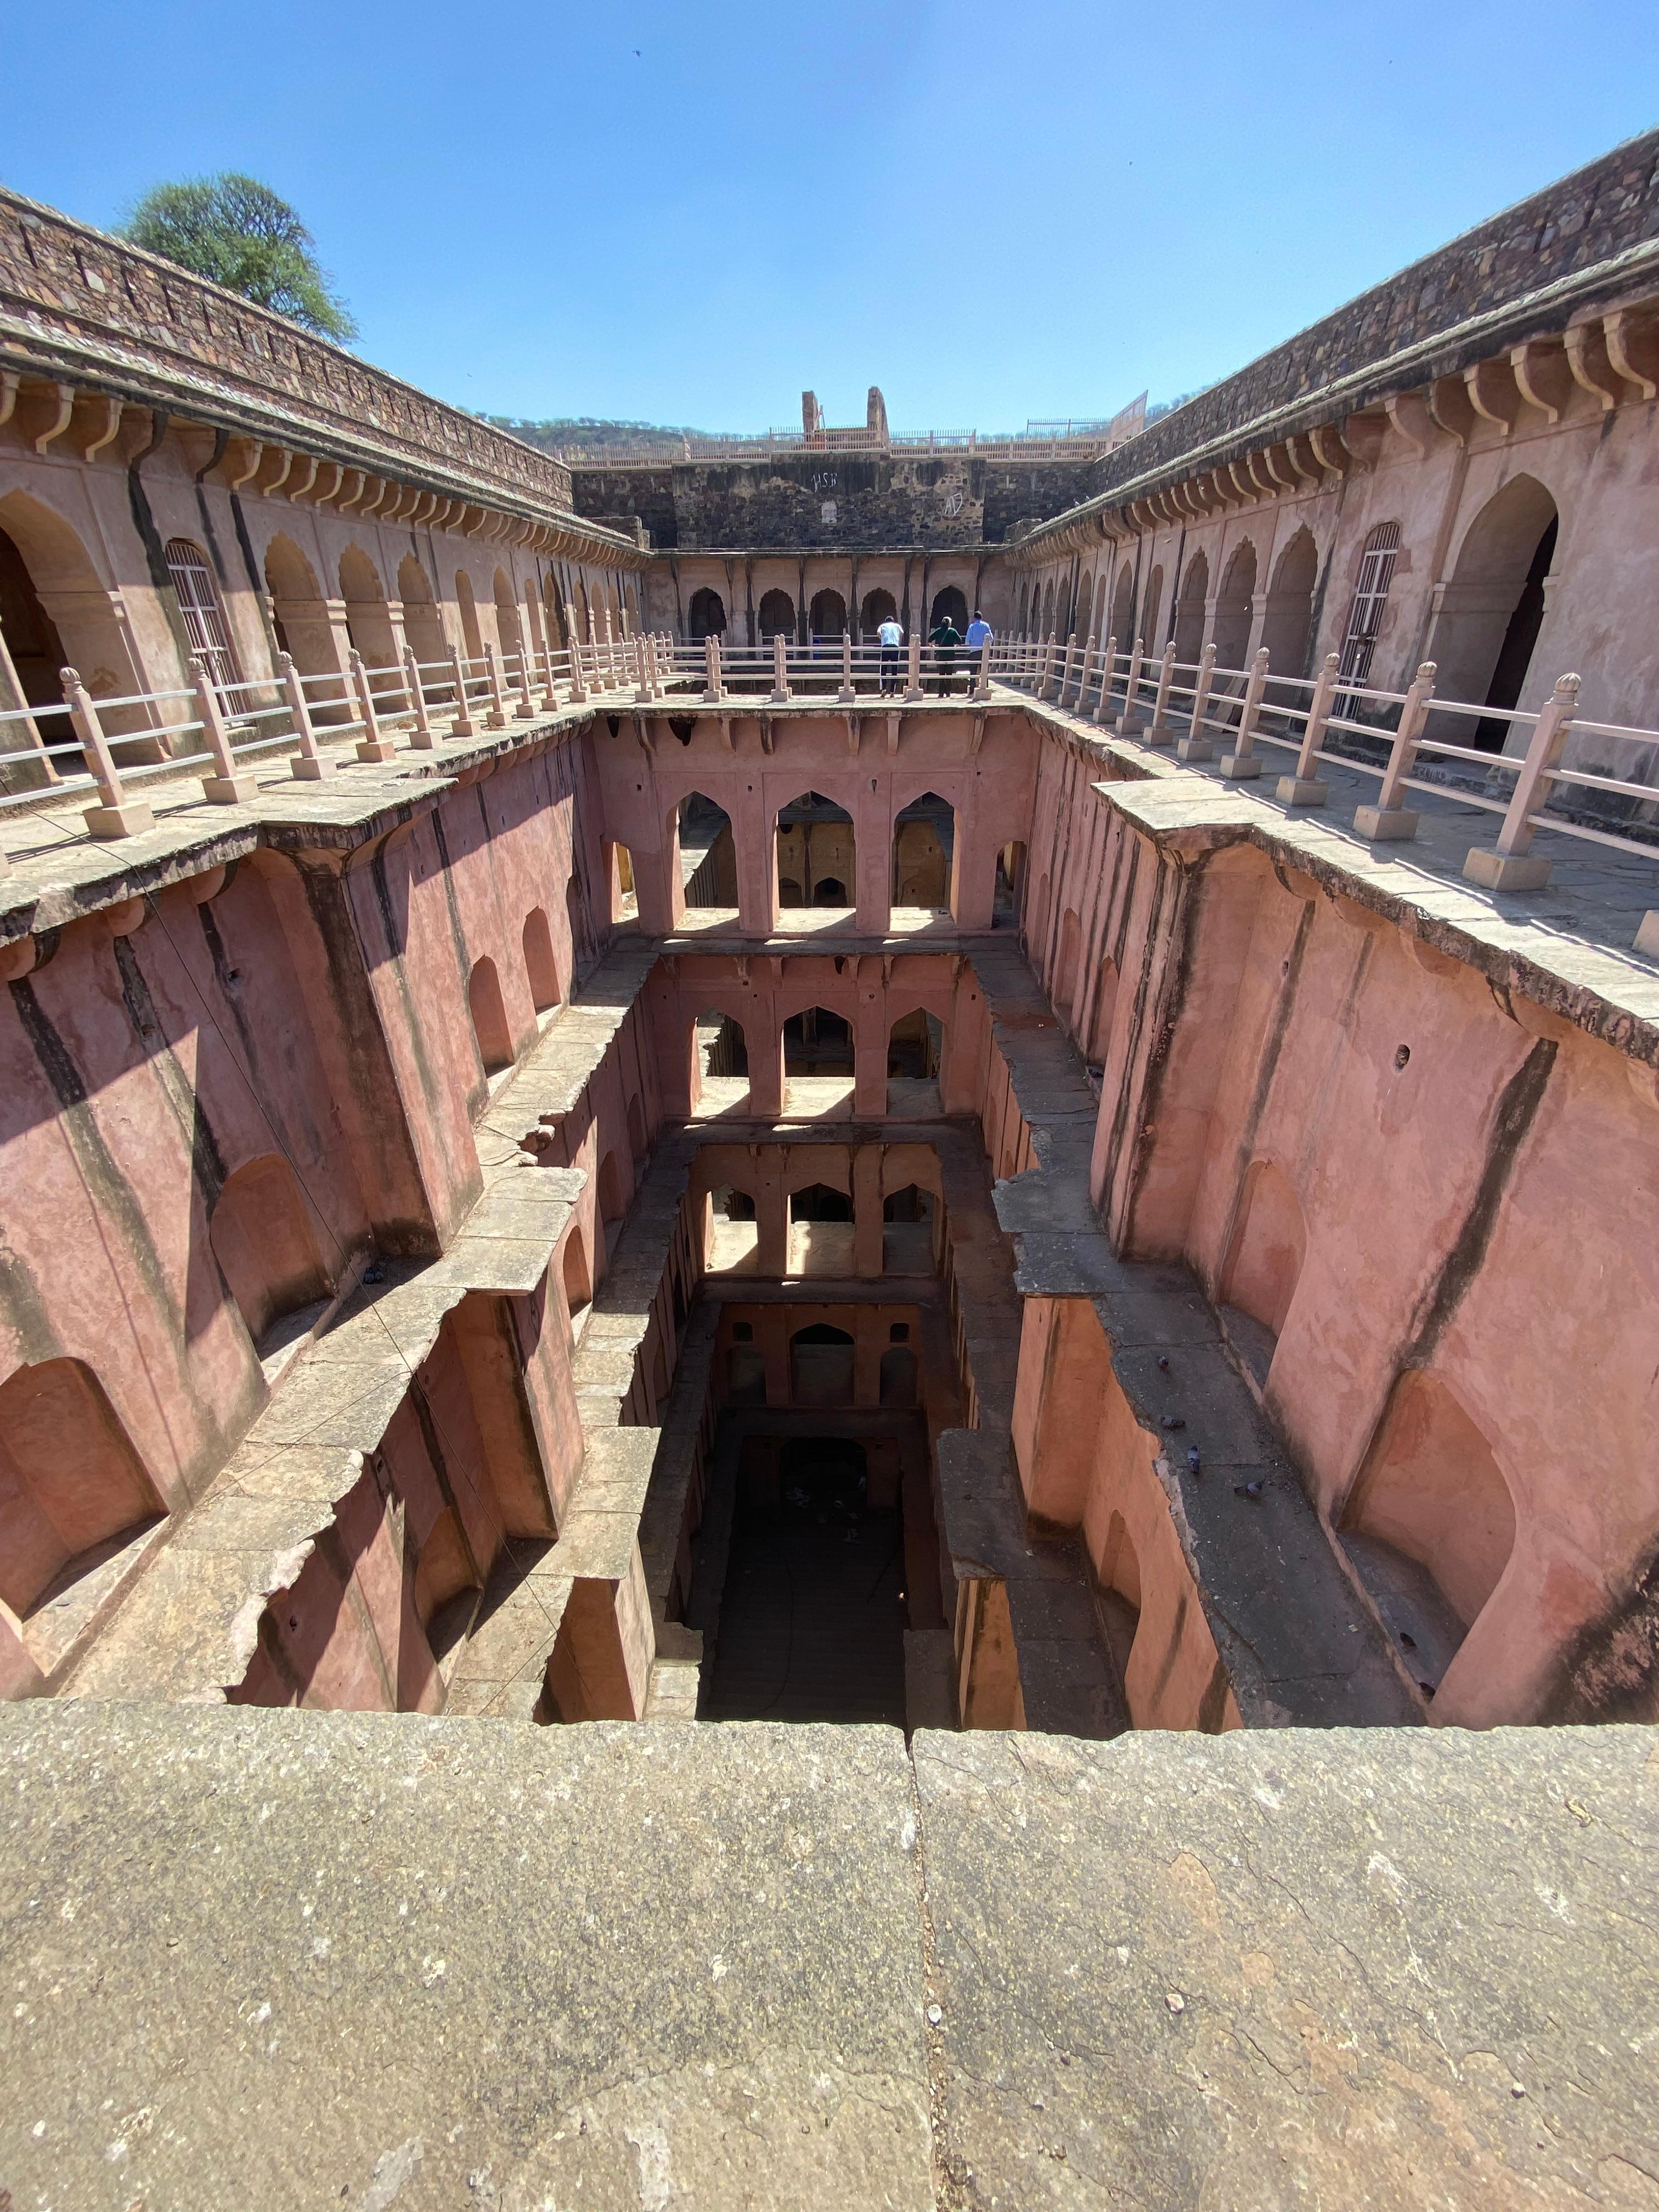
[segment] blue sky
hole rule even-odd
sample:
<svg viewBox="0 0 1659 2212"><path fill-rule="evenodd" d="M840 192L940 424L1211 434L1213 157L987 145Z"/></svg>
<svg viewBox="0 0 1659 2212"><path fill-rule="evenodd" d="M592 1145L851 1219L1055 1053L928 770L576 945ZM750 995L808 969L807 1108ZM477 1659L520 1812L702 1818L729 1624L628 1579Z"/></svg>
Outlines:
<svg viewBox="0 0 1659 2212"><path fill-rule="evenodd" d="M457 404L515 415L605 414L738 430L797 422L801 386L816 388L832 422L861 420L866 385L882 385L895 428L1009 429L1032 417L1108 413L1146 386L1156 400L1208 382L1459 230L1659 119L1659 9L1613 0L1582 16L1533 0L1138 6L1047 0L797 8L741 1L465 8L410 0L229 8L198 0L82 0L66 15L9 5L0 179L22 191L106 226L151 182L235 167L258 175L297 204L361 325L363 355Z"/></svg>

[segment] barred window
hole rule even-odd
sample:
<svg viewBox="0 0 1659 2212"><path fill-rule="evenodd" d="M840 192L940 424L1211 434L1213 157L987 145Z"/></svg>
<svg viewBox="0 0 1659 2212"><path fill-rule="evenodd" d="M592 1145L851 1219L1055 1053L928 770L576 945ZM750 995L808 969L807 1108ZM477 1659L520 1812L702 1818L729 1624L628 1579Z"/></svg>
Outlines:
<svg viewBox="0 0 1659 2212"><path fill-rule="evenodd" d="M201 549L190 540L173 539L166 545L166 562L186 629L191 652L205 660L211 679L221 690L239 681L239 671L215 579Z"/></svg>
<svg viewBox="0 0 1659 2212"><path fill-rule="evenodd" d="M1340 662L1339 677L1344 683L1363 686L1368 680L1400 545L1401 532L1398 523L1385 523L1374 529L1366 540Z"/></svg>

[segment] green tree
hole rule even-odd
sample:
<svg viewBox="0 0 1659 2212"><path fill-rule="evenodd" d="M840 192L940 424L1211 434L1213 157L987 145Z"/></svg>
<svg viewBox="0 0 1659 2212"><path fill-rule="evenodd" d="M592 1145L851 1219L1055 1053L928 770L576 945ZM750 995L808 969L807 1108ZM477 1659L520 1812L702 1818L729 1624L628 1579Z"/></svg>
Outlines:
<svg viewBox="0 0 1659 2212"><path fill-rule="evenodd" d="M356 334L356 325L318 264L313 238L293 208L267 186L246 175L227 172L216 176L157 185L139 201L119 234L142 248L173 261L324 337L343 343Z"/></svg>

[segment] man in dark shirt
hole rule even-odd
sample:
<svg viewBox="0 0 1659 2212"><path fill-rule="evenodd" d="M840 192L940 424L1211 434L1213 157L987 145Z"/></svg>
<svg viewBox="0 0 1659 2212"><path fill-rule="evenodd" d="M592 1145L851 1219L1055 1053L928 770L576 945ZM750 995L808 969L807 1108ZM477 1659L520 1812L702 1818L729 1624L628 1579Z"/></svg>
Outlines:
<svg viewBox="0 0 1659 2212"><path fill-rule="evenodd" d="M956 652L963 641L947 613L929 634L929 641L935 650L935 661L939 679L937 689L940 696L953 693Z"/></svg>

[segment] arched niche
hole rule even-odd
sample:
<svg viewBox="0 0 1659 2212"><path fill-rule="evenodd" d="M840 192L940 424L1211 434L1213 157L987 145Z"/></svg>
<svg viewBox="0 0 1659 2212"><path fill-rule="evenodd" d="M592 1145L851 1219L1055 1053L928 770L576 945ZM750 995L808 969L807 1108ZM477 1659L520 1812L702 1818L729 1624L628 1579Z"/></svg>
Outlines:
<svg viewBox="0 0 1659 2212"><path fill-rule="evenodd" d="M549 916L544 908L537 907L526 916L522 931L522 944L526 977L533 1005L539 1015L558 1006L562 995L556 957Z"/></svg>
<svg viewBox="0 0 1659 2212"><path fill-rule="evenodd" d="M0 529L11 550L4 563L0 620L24 697L18 704L53 704L63 701L59 670L73 665L94 698L125 697L147 688L131 658L113 597L105 586L77 532L52 507L28 493L14 489L0 496ZM111 734L140 728L140 709L111 708L103 719ZM71 735L64 717L52 717L46 725L46 742L60 743ZM130 763L160 753L152 742L143 754L127 747L119 757ZM75 768L74 756L64 756L59 772Z"/></svg>
<svg viewBox="0 0 1659 2212"><path fill-rule="evenodd" d="M1098 575L1091 617L1092 627L1103 650L1109 635L1109 579L1103 568Z"/></svg>
<svg viewBox="0 0 1659 2212"><path fill-rule="evenodd" d="M854 1345L852 1335L830 1324L817 1323L797 1331L790 1340L792 1402L798 1407L847 1407L853 1403Z"/></svg>
<svg viewBox="0 0 1659 2212"><path fill-rule="evenodd" d="M1134 623L1134 576L1133 566L1126 560L1119 568L1113 595L1110 634L1115 636L1120 652L1127 652L1131 648Z"/></svg>
<svg viewBox="0 0 1659 2212"><path fill-rule="evenodd" d="M839 640L848 628L846 600L841 592L827 587L815 593L810 604L809 615L810 635L814 640Z"/></svg>
<svg viewBox="0 0 1659 2212"><path fill-rule="evenodd" d="M883 1269L886 1274L926 1276L936 1273L942 1249L939 1233L943 1208L934 1192L911 1182L888 1194L883 1201Z"/></svg>
<svg viewBox="0 0 1659 2212"><path fill-rule="evenodd" d="M1085 571L1079 581L1077 597L1077 635L1085 642L1093 625L1094 610L1095 576L1093 571Z"/></svg>
<svg viewBox="0 0 1659 2212"><path fill-rule="evenodd" d="M678 801L675 816L684 908L688 910L734 910L738 903L735 849L730 818L726 810L702 792L692 792Z"/></svg>
<svg viewBox="0 0 1659 2212"><path fill-rule="evenodd" d="M890 897L892 906L944 912L951 908L955 847L955 810L950 802L931 790L908 803L894 817Z"/></svg>
<svg viewBox="0 0 1659 2212"><path fill-rule="evenodd" d="M1108 1052L1115 1007L1119 981L1118 963L1107 953L1098 962L1085 1024L1085 1060L1092 1066L1103 1066Z"/></svg>
<svg viewBox="0 0 1659 2212"><path fill-rule="evenodd" d="M842 1015L815 1006L787 1017L782 1026L786 1111L793 1115L845 1111L852 1097L855 1068L854 1045L851 1024Z"/></svg>
<svg viewBox="0 0 1659 2212"><path fill-rule="evenodd" d="M1208 564L1206 556L1199 551L1188 562L1181 578L1176 609L1175 637L1177 663L1187 667L1196 664L1201 653L1208 586Z"/></svg>
<svg viewBox="0 0 1659 2212"><path fill-rule="evenodd" d="M370 672L393 669L400 660L383 584L373 560L360 546L347 545L339 562L339 581L349 640ZM391 708L402 702L401 684L388 678L378 676L374 687L378 702Z"/></svg>
<svg viewBox="0 0 1659 2212"><path fill-rule="evenodd" d="M791 1191L788 1199L787 1271L791 1277L821 1276L847 1279L854 1274L854 1206L850 1189L827 1181L817 1181Z"/></svg>
<svg viewBox="0 0 1659 2212"><path fill-rule="evenodd" d="M864 637L873 637L882 623L897 619L898 611L893 592L878 586L866 594L860 608L860 629Z"/></svg>
<svg viewBox="0 0 1659 2212"><path fill-rule="evenodd" d="M755 1273L758 1260L758 1228L757 1204L752 1194L730 1183L719 1186L709 1193L704 1237L704 1268L710 1273Z"/></svg>
<svg viewBox="0 0 1659 2212"><path fill-rule="evenodd" d="M627 1205L626 1189L615 1150L607 1151L600 1160L597 1178L597 1205L608 1259L623 1229Z"/></svg>
<svg viewBox="0 0 1659 2212"><path fill-rule="evenodd" d="M1489 1443L1450 1389L1433 1374L1411 1368L1400 1376L1340 1518L1342 1538L1400 1650L1403 1662L1426 1696L1433 1695L1468 1632L1492 1599L1514 1548L1516 1523L1513 1498Z"/></svg>
<svg viewBox="0 0 1659 2212"><path fill-rule="evenodd" d="M1012 841L999 848L994 884L994 926L1010 926L1016 922L1025 880L1026 845L1023 841Z"/></svg>
<svg viewBox="0 0 1659 2212"><path fill-rule="evenodd" d="M265 548L264 568L278 648L289 653L301 676L341 678L343 664L332 617L315 572L305 554L284 532L277 532ZM314 716L327 723L342 720L349 712L343 680L307 687Z"/></svg>
<svg viewBox="0 0 1659 2212"><path fill-rule="evenodd" d="M1310 531L1304 526L1297 529L1275 562L1265 611L1261 641L1268 652L1270 671L1283 677L1300 677L1304 672L1310 641L1313 599L1318 569L1317 549ZM1286 699L1306 695L1278 694Z"/></svg>
<svg viewBox="0 0 1659 2212"><path fill-rule="evenodd" d="M404 556L398 568L398 589L405 639L422 670L428 696L442 689L448 647L430 579L419 559L413 554Z"/></svg>
<svg viewBox="0 0 1659 2212"><path fill-rule="evenodd" d="M1233 671L1242 670L1247 656L1251 624L1251 601L1256 587L1257 556L1255 546L1248 538L1236 546L1228 560L1217 598L1212 635L1218 669Z"/></svg>
<svg viewBox="0 0 1659 2212"><path fill-rule="evenodd" d="M463 658L470 664L480 664L483 658L483 641L477 608L476 595L471 575L464 569L458 569L455 575L455 596L462 632Z"/></svg>
<svg viewBox="0 0 1659 2212"><path fill-rule="evenodd" d="M1045 639L1054 635L1055 606L1054 580L1051 576L1043 586L1042 623L1040 635Z"/></svg>
<svg viewBox="0 0 1659 2212"><path fill-rule="evenodd" d="M763 594L757 610L757 618L762 642L769 645L775 636L781 635L788 643L794 641L796 632L795 603L787 592L775 588Z"/></svg>
<svg viewBox="0 0 1659 2212"><path fill-rule="evenodd" d="M1072 1009L1076 988L1081 946L1081 924L1077 912L1068 905L1062 912L1054 963L1053 1002L1054 1011L1068 1029L1072 1026Z"/></svg>
<svg viewBox="0 0 1659 2212"><path fill-rule="evenodd" d="M688 639L693 642L702 642L711 636L723 637L726 629L726 611L721 595L712 587L702 586L693 593L687 610L686 629Z"/></svg>
<svg viewBox="0 0 1659 2212"><path fill-rule="evenodd" d="M1097 1568L1101 1618L1119 1681L1127 1689L1127 1677L1139 1630L1142 1602L1140 1564L1122 1513L1114 1510L1109 1516L1106 1535Z"/></svg>
<svg viewBox="0 0 1659 2212"><path fill-rule="evenodd" d="M586 1246L580 1224L573 1221L568 1231L561 1262L561 1279L568 1313L576 1334L575 1326L592 1303L592 1275Z"/></svg>
<svg viewBox="0 0 1659 2212"><path fill-rule="evenodd" d="M961 633L965 634L969 619L969 611L965 595L958 586L948 585L937 591L933 600L928 627L930 630L947 620Z"/></svg>
<svg viewBox="0 0 1659 2212"><path fill-rule="evenodd" d="M506 657L515 658L521 653L523 641L520 613L513 585L505 569L499 566L493 571L492 594L495 609L497 635L501 653Z"/></svg>
<svg viewBox="0 0 1659 2212"><path fill-rule="evenodd" d="M1219 1295L1231 1342L1260 1386L1263 1389L1293 1301L1306 1254L1307 1236L1303 1210L1293 1187L1273 1163L1257 1159L1249 1169L1221 1275Z"/></svg>
<svg viewBox="0 0 1659 2212"><path fill-rule="evenodd" d="M1158 627L1164 579L1163 566L1159 564L1152 567L1148 579L1142 611L1141 632L1148 654L1156 654L1161 650Z"/></svg>
<svg viewBox="0 0 1659 2212"><path fill-rule="evenodd" d="M845 908L854 906L856 881L856 844L852 817L843 806L815 791L805 791L779 810L775 838L779 908L799 906Z"/></svg>
<svg viewBox="0 0 1659 2212"><path fill-rule="evenodd" d="M900 1012L890 1023L887 1042L886 1075L886 1109L889 1115L900 1118L935 1118L942 1112L940 1083L945 1038L943 1023L927 1009L917 1006Z"/></svg>
<svg viewBox="0 0 1659 2212"><path fill-rule="evenodd" d="M694 1018L690 1036L690 1089L693 1112L702 1115L738 1112L746 1106L749 1094L749 1066L745 1033L740 1022L719 1008L707 1008Z"/></svg>
<svg viewBox="0 0 1659 2212"><path fill-rule="evenodd" d="M493 960L485 955L474 963L468 981L468 1004L477 1050L486 1078L511 1067L514 1059L513 1041L498 972Z"/></svg>
<svg viewBox="0 0 1659 2212"><path fill-rule="evenodd" d="M1480 511L1464 535L1450 580L1444 587L1429 655L1437 664L1436 693L1443 697L1509 709L1519 703L1544 617L1547 586L1558 539L1559 518L1554 498L1536 477L1523 473L1510 479ZM1443 727L1455 740L1493 751L1503 750L1510 726L1496 717L1473 726L1461 717L1446 718Z"/></svg>
<svg viewBox="0 0 1659 2212"><path fill-rule="evenodd" d="M210 1218L210 1242L220 1270L258 1353L267 1358L305 1330L296 1325L315 1317L331 1294L331 1279L319 1249L315 1217L292 1167L282 1155L271 1152L246 1162L225 1180Z"/></svg>

